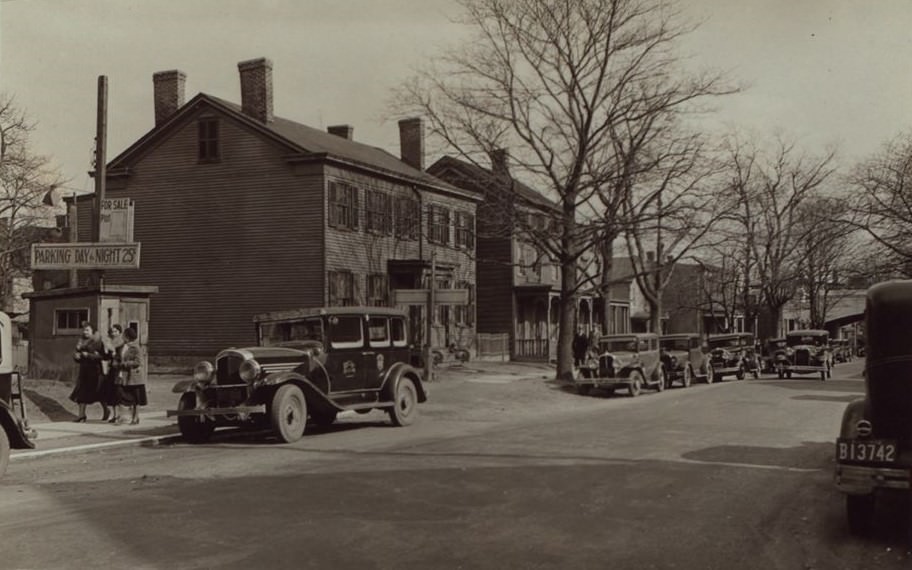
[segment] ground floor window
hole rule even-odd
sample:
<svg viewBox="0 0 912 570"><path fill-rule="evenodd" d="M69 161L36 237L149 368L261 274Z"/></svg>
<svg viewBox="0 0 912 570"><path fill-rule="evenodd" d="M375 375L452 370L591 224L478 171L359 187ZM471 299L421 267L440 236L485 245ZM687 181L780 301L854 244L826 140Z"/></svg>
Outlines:
<svg viewBox="0 0 912 570"><path fill-rule="evenodd" d="M89 322L89 310L86 308L81 308L77 309L55 309L55 334L79 334L82 330L82 322Z"/></svg>

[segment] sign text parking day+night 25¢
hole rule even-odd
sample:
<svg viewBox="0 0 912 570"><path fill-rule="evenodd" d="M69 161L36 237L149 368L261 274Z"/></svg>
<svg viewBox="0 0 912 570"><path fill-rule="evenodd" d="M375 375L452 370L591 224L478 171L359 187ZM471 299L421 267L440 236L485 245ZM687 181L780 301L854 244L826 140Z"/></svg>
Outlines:
<svg viewBox="0 0 912 570"><path fill-rule="evenodd" d="M31 250L31 268L41 270L82 269L138 269L140 261L140 243L59 243L57 244L33 244Z"/></svg>

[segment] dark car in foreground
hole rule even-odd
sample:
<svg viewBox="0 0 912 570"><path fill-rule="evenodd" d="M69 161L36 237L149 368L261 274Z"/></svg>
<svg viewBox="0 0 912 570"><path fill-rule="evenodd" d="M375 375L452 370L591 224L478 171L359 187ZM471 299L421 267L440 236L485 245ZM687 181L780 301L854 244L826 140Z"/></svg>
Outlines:
<svg viewBox="0 0 912 570"><path fill-rule="evenodd" d="M653 333L632 333L628 334L608 335L599 338L596 347L597 355L582 365L574 381L579 394L586 395L594 388L601 388L612 392L619 387L627 387L629 396L638 396L646 386L661 392L666 387L665 370L660 358L659 337Z"/></svg>
<svg viewBox="0 0 912 570"><path fill-rule="evenodd" d="M173 390L181 395L176 410L168 410L168 416L176 416L181 433L190 443L207 441L215 428L222 426L249 426L269 429L283 442L295 441L303 435L308 419L319 425L328 425L334 422L339 412L350 410L365 413L373 409L386 410L394 426L410 425L418 414L417 405L428 397L408 335L406 314L396 309L372 307L334 307L284 311L262 314L254 318L258 342L256 346L224 349L217 354L213 363L201 362L195 367L193 379L179 382Z"/></svg>
<svg viewBox="0 0 912 570"><path fill-rule="evenodd" d="M835 484L846 496L846 509L849 527L853 532L861 534L871 529L878 501L906 501L910 493L912 477L912 339L908 332L912 316L912 281L892 281L873 286L867 291L866 310L867 359L865 365L865 397L849 403L844 412L836 448Z"/></svg>

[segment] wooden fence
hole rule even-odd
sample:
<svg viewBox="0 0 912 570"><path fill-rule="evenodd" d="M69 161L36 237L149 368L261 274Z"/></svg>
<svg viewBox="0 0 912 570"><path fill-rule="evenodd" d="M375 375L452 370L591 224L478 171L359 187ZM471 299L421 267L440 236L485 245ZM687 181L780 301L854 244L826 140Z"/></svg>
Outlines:
<svg viewBox="0 0 912 570"><path fill-rule="evenodd" d="M476 354L478 358L483 358L498 357L502 360L509 360L510 356L509 333L480 333L476 335Z"/></svg>

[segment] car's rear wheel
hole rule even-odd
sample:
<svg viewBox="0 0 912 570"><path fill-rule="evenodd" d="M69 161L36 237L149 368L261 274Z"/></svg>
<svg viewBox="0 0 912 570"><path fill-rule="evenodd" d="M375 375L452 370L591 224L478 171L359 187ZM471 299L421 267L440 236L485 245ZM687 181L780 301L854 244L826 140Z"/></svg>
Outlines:
<svg viewBox="0 0 912 570"><path fill-rule="evenodd" d="M792 372L791 370L787 370L785 373L787 379L791 379L792 377Z"/></svg>
<svg viewBox="0 0 912 570"><path fill-rule="evenodd" d="M270 421L272 429L276 436L285 443L294 442L301 438L305 430L307 414L307 407L304 395L300 388L293 384L286 384L279 387L273 397L270 409Z"/></svg>
<svg viewBox="0 0 912 570"><path fill-rule="evenodd" d="M826 381L827 377L827 372L828 371L824 370L820 372L821 378L822 381Z"/></svg>
<svg viewBox="0 0 912 570"><path fill-rule="evenodd" d="M400 377L395 388L394 406L388 411L393 425L400 427L410 425L414 420L417 415L417 402L418 404L417 391L414 383L409 377Z"/></svg>
<svg viewBox="0 0 912 570"><path fill-rule="evenodd" d="M867 535L871 530L873 525L875 510L875 494L868 494L866 495L846 495L846 511L849 528L851 533L857 535Z"/></svg>
<svg viewBox="0 0 912 570"><path fill-rule="evenodd" d="M629 379L630 383L628 387L628 392L630 397L636 397L641 393L644 379L639 370L634 370L630 372Z"/></svg>
<svg viewBox="0 0 912 570"><path fill-rule="evenodd" d="M689 364L684 367L682 383L685 388L690 386L692 382L693 375L693 371L692 366Z"/></svg>
<svg viewBox="0 0 912 570"><path fill-rule="evenodd" d="M745 377L745 368L743 364L738 366L739 367L736 373L736 379L739 380L743 380Z"/></svg>
<svg viewBox="0 0 912 570"><path fill-rule="evenodd" d="M9 461L11 449L8 437L4 428L0 427L0 477L3 476L7 468Z"/></svg>
<svg viewBox="0 0 912 570"><path fill-rule="evenodd" d="M177 423L181 434L185 441L196 444L208 442L215 428L215 423L203 416L178 416ZM182 395L178 403L178 410L190 410L196 408L196 395L192 393L188 392Z"/></svg>

